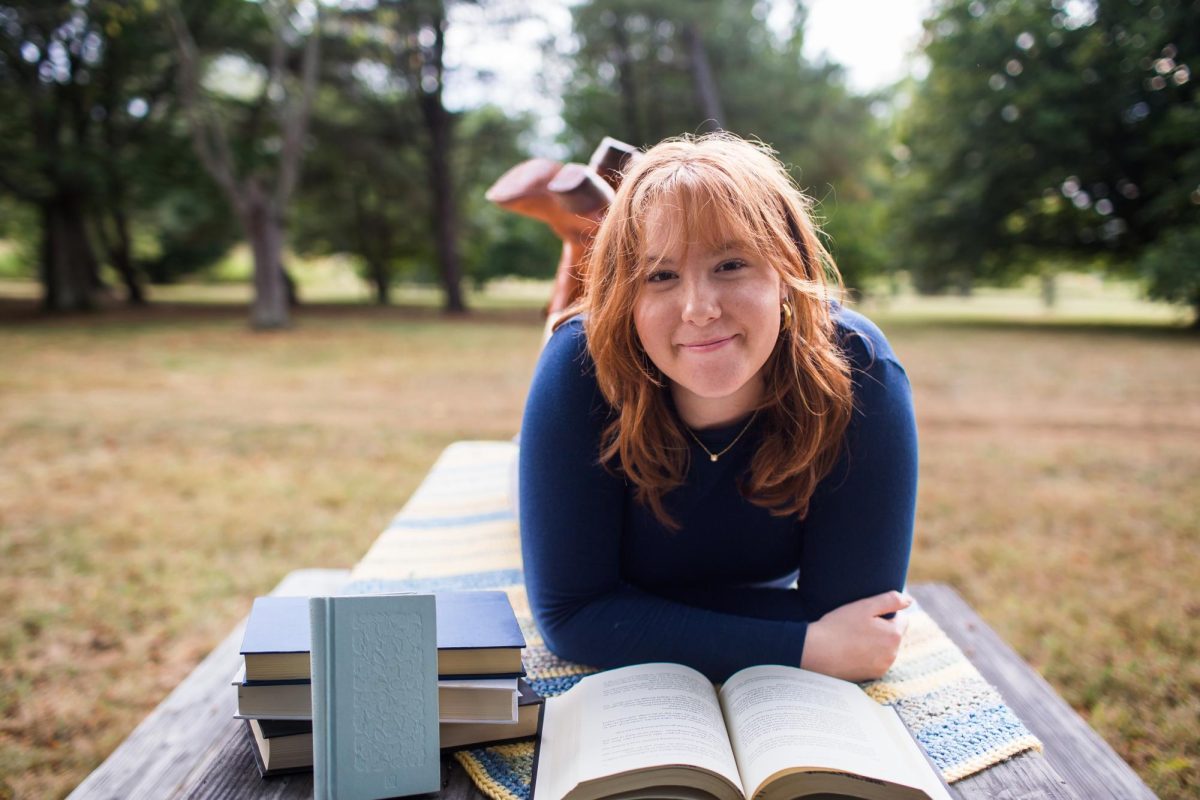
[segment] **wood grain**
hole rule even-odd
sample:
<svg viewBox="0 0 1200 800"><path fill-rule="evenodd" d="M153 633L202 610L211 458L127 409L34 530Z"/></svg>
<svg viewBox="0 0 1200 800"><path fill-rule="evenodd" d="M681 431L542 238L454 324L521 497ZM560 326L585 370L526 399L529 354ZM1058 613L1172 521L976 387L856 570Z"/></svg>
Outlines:
<svg viewBox="0 0 1200 800"><path fill-rule="evenodd" d="M116 751L69 796L74 800L141 797L223 800L229 798L288 800L313 797L312 774L304 773L260 779L239 721L231 719L235 700L228 682L238 666L243 621L133 733ZM1047 754L1026 753L950 786L950 795L963 800L980 800L984 798L1056 800L1068 798L1142 798L1155 796L1065 702L989 628L950 587L939 585L911 586L910 591L988 680L995 684L1020 718L1046 743ZM288 575L275 594L309 595L330 592L346 580L348 572L333 570L301 570ZM441 800L483 800L467 774L452 757L444 757Z"/></svg>
<svg viewBox="0 0 1200 800"><path fill-rule="evenodd" d="M1032 732L1041 739L1045 747L1044 759L1079 796L1091 800L1139 800L1156 797L1136 774L1054 690L1048 683L1007 645L951 587L940 583L911 586L910 591L921 606L943 629L989 682L996 686L1007 703ZM1041 796L1028 795L992 794L991 797ZM981 773L981 778L995 772L994 768ZM965 790L964 781L954 785Z"/></svg>
<svg viewBox="0 0 1200 800"><path fill-rule="evenodd" d="M118 800L133 798L164 798L180 796L194 780L198 765L213 764L212 754L225 746L236 699L230 682L240 664L240 646L245 623L244 619L133 732L116 750L68 796L74 800L100 798ZM315 595L330 592L346 582L349 574L347 570L299 570L289 574L272 593L284 595ZM257 770L251 764L250 771L257 777Z"/></svg>

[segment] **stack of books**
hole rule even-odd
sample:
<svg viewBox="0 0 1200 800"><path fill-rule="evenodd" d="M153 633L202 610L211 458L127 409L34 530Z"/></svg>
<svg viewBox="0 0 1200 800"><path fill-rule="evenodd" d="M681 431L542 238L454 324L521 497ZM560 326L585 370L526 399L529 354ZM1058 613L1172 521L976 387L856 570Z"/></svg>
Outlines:
<svg viewBox="0 0 1200 800"><path fill-rule="evenodd" d="M525 642L506 594L495 590L436 593L439 726L440 744L444 751L506 742L537 735L540 728L544 703L525 681L521 657ZM262 776L312 770L313 752L309 610L308 597L265 597L255 599L240 649L245 663L233 680L237 693L237 718L245 720L249 739Z"/></svg>

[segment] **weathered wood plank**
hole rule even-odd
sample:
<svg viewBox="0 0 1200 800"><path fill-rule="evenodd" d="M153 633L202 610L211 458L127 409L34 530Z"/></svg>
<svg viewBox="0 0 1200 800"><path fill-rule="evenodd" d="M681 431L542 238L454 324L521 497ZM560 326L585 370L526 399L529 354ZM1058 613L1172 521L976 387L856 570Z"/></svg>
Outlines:
<svg viewBox="0 0 1200 800"><path fill-rule="evenodd" d="M244 619L133 732L111 755L71 793L71 800L146 798L173 797L181 791L198 762L205 762L213 749L223 744L222 733L228 726L236 700L229 683L240 662L239 650L245 621ZM329 592L344 584L349 574L347 570L301 570L290 573L275 590L276 594L307 595Z"/></svg>
<svg viewBox="0 0 1200 800"><path fill-rule="evenodd" d="M255 798L262 800L296 800L313 797L313 776L311 772L297 773L261 779L241 721L229 718L219 736L220 745L203 761L196 766L181 789L180 798L208 798L212 800Z"/></svg>
<svg viewBox="0 0 1200 800"><path fill-rule="evenodd" d="M234 699L227 682L238 665L242 623L138 728L118 750L72 794L72 798L178 797L199 798L269 798L283 800L312 797L311 772L260 780L240 723L232 719ZM966 800L993 798L1153 797L1141 782L1065 703L987 627L948 586L912 586L912 593L990 681L996 684L1018 715L1047 743L1048 750L1057 760L1036 754L1023 755L951 786L951 794ZM1055 771L1062 759L1075 759L1086 771L1094 758L1113 758L1143 793L1127 791L1129 784L1101 785L1104 791L1097 791L1094 779L1080 781L1075 772ZM275 593L305 595L329 592L345 581L345 571L307 570L290 574ZM442 800L483 800L465 772L451 757L444 758ZM1062 744L1088 734L1104 748L1104 752ZM1071 715L1040 713L1036 704L1060 703ZM1049 699L1028 688L1039 683Z"/></svg>
<svg viewBox="0 0 1200 800"><path fill-rule="evenodd" d="M216 746L203 758L199 760L181 787L178 796L182 800L244 800L300 800L313 797L313 774L309 772L261 778L253 759L241 721L230 718L218 734ZM469 776L450 755L442 758L442 790L438 795L429 795L444 800L483 800L483 796L474 786Z"/></svg>
<svg viewBox="0 0 1200 800"><path fill-rule="evenodd" d="M1132 800L1156 797L1135 773L1112 749L1054 690L1051 686L999 637L951 587L941 584L911 586L910 592L959 647L987 680L997 687L1006 701L1024 723L1045 745L1044 759L1078 795L1089 800L1106 798ZM989 780L994 768L977 776ZM966 790L965 780L954 786ZM990 793L989 797L1011 796ZM1024 756L1009 763L1019 762Z"/></svg>
<svg viewBox="0 0 1200 800"><path fill-rule="evenodd" d="M1089 800L1074 791L1067 783L1039 753L1024 753L955 783L950 786L951 793L962 800L1018 800Z"/></svg>
<svg viewBox="0 0 1200 800"><path fill-rule="evenodd" d="M258 800L305 800L313 796L313 773L307 772L260 778L241 721L231 719L221 735L222 743L205 763L199 764L192 774L193 780L184 788L179 800L244 800L249 797ZM482 796L475 789L469 777L451 757L444 757L442 763L441 792L422 797L441 800L482 800Z"/></svg>
<svg viewBox="0 0 1200 800"><path fill-rule="evenodd" d="M485 796L476 788L469 775L452 756L445 756L443 760L443 788L439 796L439 800L486 800Z"/></svg>

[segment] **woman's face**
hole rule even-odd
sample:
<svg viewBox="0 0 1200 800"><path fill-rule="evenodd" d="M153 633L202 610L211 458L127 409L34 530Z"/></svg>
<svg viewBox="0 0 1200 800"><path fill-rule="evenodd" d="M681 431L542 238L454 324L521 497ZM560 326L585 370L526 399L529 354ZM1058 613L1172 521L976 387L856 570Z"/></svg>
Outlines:
<svg viewBox="0 0 1200 800"><path fill-rule="evenodd" d="M687 245L669 240L666 212L652 212L647 220L645 256L648 266L634 306L634 323L645 353L668 379L678 412L689 427L712 427L735 421L755 409L763 393L763 369L779 338L782 283L774 269L759 256L735 245L719 246L715 251L699 243Z"/></svg>

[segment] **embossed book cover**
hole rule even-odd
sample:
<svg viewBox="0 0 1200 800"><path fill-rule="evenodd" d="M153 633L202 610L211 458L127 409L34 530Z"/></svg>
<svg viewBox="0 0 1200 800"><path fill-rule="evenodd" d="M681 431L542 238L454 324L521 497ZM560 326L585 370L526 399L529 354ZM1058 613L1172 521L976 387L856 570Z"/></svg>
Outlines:
<svg viewBox="0 0 1200 800"><path fill-rule="evenodd" d="M440 780L435 597L410 594L311 598L309 604L312 638L312 688L315 797L345 800L366 800L438 791Z"/></svg>

